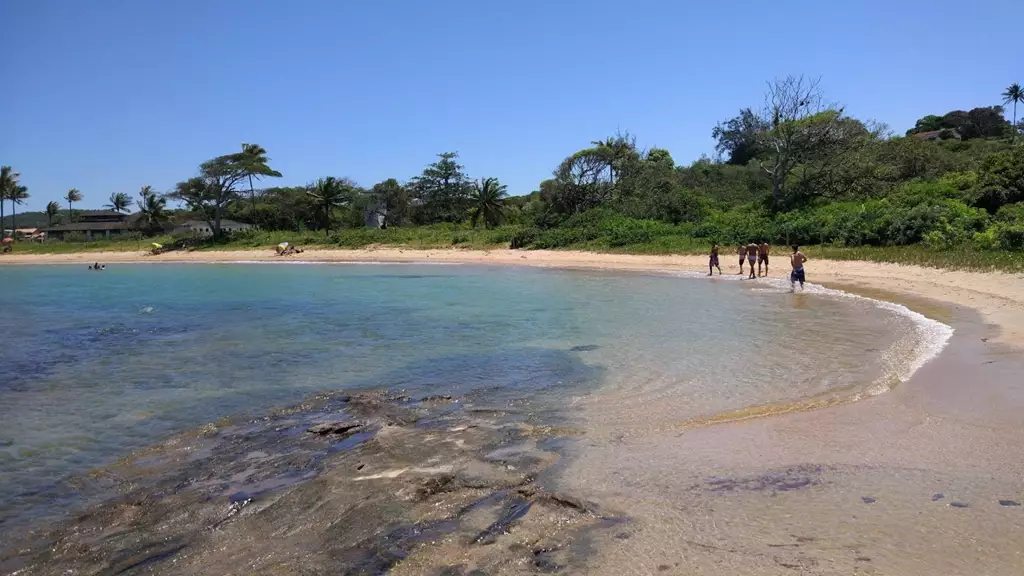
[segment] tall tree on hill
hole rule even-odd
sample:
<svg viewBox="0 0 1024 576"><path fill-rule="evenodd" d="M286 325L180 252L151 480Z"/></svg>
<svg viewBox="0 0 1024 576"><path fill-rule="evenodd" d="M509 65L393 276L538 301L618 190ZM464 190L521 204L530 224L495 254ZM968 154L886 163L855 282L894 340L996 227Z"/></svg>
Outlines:
<svg viewBox="0 0 1024 576"><path fill-rule="evenodd" d="M340 180L334 177L320 178L307 190L307 194L316 200L317 204L323 211L323 223L325 236L329 236L331 227L332 213L335 207L342 206L351 200L351 185L344 180Z"/></svg>
<svg viewBox="0 0 1024 576"><path fill-rule="evenodd" d="M59 203L55 201L50 201L47 205L45 211L47 217L48 227L53 227L53 220L59 213L61 207Z"/></svg>
<svg viewBox="0 0 1024 576"><path fill-rule="evenodd" d="M256 144L242 143L242 160L250 188L250 195L252 210L253 223L255 224L256 216L256 204L253 183L254 178L258 179L261 177L282 177L281 173L269 167L269 159L267 156L267 151L261 146Z"/></svg>
<svg viewBox="0 0 1024 576"><path fill-rule="evenodd" d="M74 202L80 202L83 198L83 194L79 190L74 188L69 189L64 198L68 203L69 207L69 223L73 221L73 212L72 208Z"/></svg>
<svg viewBox="0 0 1024 576"><path fill-rule="evenodd" d="M482 216L486 228L491 228L499 226L504 216L504 201L507 196L507 186L501 184L497 178L487 178L474 183L474 189L472 194L473 212L471 219L471 224L474 229L478 221Z"/></svg>
<svg viewBox="0 0 1024 576"><path fill-rule="evenodd" d="M109 198L109 203L105 207L117 212L125 212L130 208L132 201L128 194L121 192L113 193Z"/></svg>
<svg viewBox="0 0 1024 576"><path fill-rule="evenodd" d="M1003 92L1002 96L1006 105L1012 104L1013 108L1013 129L1011 132L1011 142L1015 141L1017 129L1017 117L1016 110L1018 102L1024 103L1024 90L1019 83L1013 83Z"/></svg>

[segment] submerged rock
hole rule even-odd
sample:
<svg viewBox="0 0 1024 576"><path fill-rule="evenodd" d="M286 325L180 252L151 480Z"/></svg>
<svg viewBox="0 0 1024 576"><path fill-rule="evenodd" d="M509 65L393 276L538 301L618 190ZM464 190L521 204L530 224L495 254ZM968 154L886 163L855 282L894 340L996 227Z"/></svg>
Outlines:
<svg viewBox="0 0 1024 576"><path fill-rule="evenodd" d="M365 427L364 423L356 421L331 421L315 425L309 428L307 432L320 435L329 435L352 434L362 431Z"/></svg>

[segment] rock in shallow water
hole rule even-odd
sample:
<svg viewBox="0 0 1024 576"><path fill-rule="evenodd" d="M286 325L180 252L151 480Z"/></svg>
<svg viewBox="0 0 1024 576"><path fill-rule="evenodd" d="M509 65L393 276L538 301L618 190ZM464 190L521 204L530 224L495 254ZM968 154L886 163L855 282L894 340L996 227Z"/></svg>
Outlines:
<svg viewBox="0 0 1024 576"><path fill-rule="evenodd" d="M999 500L999 504L1002 506L1007 507L1017 507L1022 505L1019 502L1011 500Z"/></svg>
<svg viewBox="0 0 1024 576"><path fill-rule="evenodd" d="M331 421L312 426L307 431L314 434L325 435L353 434L362 430L364 426L363 422L353 421Z"/></svg>

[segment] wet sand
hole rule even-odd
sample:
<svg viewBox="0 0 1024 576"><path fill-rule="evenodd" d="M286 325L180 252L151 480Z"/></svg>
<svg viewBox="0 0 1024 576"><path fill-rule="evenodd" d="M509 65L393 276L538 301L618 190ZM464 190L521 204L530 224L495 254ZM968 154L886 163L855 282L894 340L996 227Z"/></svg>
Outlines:
<svg viewBox="0 0 1024 576"><path fill-rule="evenodd" d="M654 419L639 401L633 419L621 417L614 390L598 391L573 403L568 412L583 435L565 442L565 455L538 480L545 490L566 492L629 519L622 528L588 533L588 551L554 566L558 572L586 574L1024 574L1024 465L1024 354L1024 275L957 272L876 263L810 261L807 266L809 281L901 304L957 329L944 352L891 392L850 404L726 424L692 427L671 418L669 410L658 410ZM420 250L308 251L300 256L307 261L463 262L633 270L705 270L706 257L613 255L572 252ZM281 261L265 251L176 253L153 257L119 253L4 258L19 263ZM536 573L543 565L491 563L489 573ZM432 574L438 564L405 563L403 573ZM789 272L784 257L775 256L774 277ZM471 573L470 564L464 564L451 574Z"/></svg>

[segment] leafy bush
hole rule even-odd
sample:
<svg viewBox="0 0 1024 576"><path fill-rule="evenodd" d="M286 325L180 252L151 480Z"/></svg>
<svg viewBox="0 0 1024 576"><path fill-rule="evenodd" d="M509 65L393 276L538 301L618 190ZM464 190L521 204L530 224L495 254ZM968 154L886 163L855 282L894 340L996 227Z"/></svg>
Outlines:
<svg viewBox="0 0 1024 576"><path fill-rule="evenodd" d="M1024 250L1024 225L1017 224L1013 225L1004 224L1000 224L994 227L999 240L999 247L1005 250Z"/></svg>
<svg viewBox="0 0 1024 576"><path fill-rule="evenodd" d="M528 228L515 232L509 240L509 245L510 249L520 249L528 247L536 241L542 232L535 228Z"/></svg>

